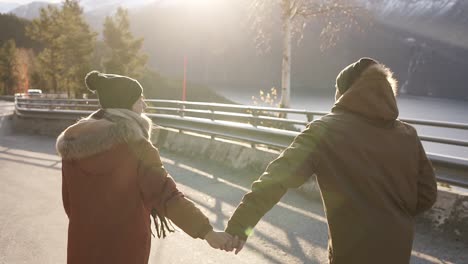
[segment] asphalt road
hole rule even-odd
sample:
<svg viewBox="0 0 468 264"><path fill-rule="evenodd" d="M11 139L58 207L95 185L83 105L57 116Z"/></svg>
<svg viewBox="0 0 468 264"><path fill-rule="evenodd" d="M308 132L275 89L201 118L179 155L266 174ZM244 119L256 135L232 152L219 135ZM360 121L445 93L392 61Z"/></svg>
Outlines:
<svg viewBox="0 0 468 264"><path fill-rule="evenodd" d="M6 113L11 113L12 104L0 102L0 264L41 263L66 263L66 241L68 220L63 210L61 198L61 163L54 149L55 138L12 133ZM153 239L150 259L150 263L257 263L327 263L327 227L321 201L307 198L296 192L290 191L277 206L270 211L257 226L243 251L237 255L211 249L207 243L199 239L192 239L181 231L171 234L165 240ZM162 151L163 160L167 169L177 181L179 188L207 214L215 228L222 229L243 195L248 191L251 181L258 176L248 171L234 171L220 166L202 158L194 160ZM418 223L416 230L414 248L411 263L468 263L468 245L429 229L424 223Z"/></svg>

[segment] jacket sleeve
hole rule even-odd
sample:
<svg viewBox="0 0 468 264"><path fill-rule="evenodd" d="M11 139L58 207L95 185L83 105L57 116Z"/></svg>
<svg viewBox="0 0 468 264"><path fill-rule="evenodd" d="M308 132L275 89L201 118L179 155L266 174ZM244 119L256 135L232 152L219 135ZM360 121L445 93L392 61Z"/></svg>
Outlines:
<svg viewBox="0 0 468 264"><path fill-rule="evenodd" d="M428 158L419 138L418 137L419 157L419 166L417 184L417 204L415 212L415 215L419 214L431 208L435 202L437 197L437 184L433 167L431 162Z"/></svg>
<svg viewBox="0 0 468 264"><path fill-rule="evenodd" d="M303 132L296 137L291 145L280 154L278 158L271 162L259 179L252 184L251 191L245 195L232 216L229 221L226 230L230 234L238 236L245 241L254 227L258 222L275 204L279 202L283 195L287 192L288 188L296 188L302 185L313 174L318 161L318 144L323 133L324 129L315 122L309 125Z"/></svg>
<svg viewBox="0 0 468 264"><path fill-rule="evenodd" d="M159 216L168 218L186 233L194 238L203 238L207 233L213 229L209 222L208 218L196 207L194 203L184 197L183 193L178 190L175 182L165 169L161 161L159 153L157 149L148 142L139 142L138 147L139 160L138 179L141 192L146 205L152 210L155 209Z"/></svg>

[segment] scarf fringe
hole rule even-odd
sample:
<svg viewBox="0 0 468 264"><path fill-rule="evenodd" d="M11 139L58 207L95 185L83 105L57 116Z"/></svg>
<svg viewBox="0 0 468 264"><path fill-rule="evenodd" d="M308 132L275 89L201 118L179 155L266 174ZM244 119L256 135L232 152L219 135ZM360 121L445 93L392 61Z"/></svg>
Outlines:
<svg viewBox="0 0 468 264"><path fill-rule="evenodd" d="M153 218L154 223L156 231L158 238L164 238L167 236L166 233L167 232L171 233L176 231L171 221L165 217L158 214L156 210L157 209L153 209L151 213L151 215ZM154 238L155 236L152 230L151 232Z"/></svg>

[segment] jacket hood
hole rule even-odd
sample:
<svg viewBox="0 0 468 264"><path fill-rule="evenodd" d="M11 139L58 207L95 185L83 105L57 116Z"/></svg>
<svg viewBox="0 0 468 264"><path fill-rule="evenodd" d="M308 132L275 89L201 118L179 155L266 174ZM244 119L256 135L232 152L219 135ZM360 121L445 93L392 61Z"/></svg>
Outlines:
<svg viewBox="0 0 468 264"><path fill-rule="evenodd" d="M397 88L397 82L393 77L393 73L387 68L381 64L376 64L366 69L347 91L335 102L335 108L340 108L345 109L363 116L369 119L385 121L392 121L397 119L399 114L395 96Z"/></svg>
<svg viewBox="0 0 468 264"><path fill-rule="evenodd" d="M117 144L141 140L150 140L152 122L148 117L134 113L129 110L115 110L107 109L105 111L106 118L95 118L97 112L105 110L99 110L87 117L82 119L62 132L57 139L56 148L59 155L64 159L79 159L88 157L110 149Z"/></svg>

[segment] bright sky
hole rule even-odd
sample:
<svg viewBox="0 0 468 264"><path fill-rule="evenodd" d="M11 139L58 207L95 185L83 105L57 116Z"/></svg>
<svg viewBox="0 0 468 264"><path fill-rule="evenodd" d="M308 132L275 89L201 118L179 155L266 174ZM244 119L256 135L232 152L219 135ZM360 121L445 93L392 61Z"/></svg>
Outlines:
<svg viewBox="0 0 468 264"><path fill-rule="evenodd" d="M26 4L34 1L30 0L0 0L0 3L13 3ZM49 2L54 3L61 2L61 0L41 0L39 1L45 2Z"/></svg>
<svg viewBox="0 0 468 264"><path fill-rule="evenodd" d="M64 1L62 0L0 0L0 3L14 3L25 4L36 1L45 2L54 3L58 3ZM148 0L147 2L152 2L152 0ZM124 0L123 2L125 2Z"/></svg>
<svg viewBox="0 0 468 264"><path fill-rule="evenodd" d="M0 3L12 3L25 4L36 1L46 2L53 3L58 3L63 1L61 0L0 0ZM177 2L185 2L201 4L209 4L210 2L214 2L214 0L160 0L158 1ZM156 0L140 0L140 2L153 2ZM128 2L128 0L121 0L121 2Z"/></svg>
<svg viewBox="0 0 468 264"><path fill-rule="evenodd" d="M181 5L185 6L192 10L196 10L200 11L209 12L215 10L219 10L225 7L224 5L227 1L213 0L102 0L98 2L101 6L108 4L120 4L128 7L133 6L140 6L145 3L158 2L164 5L161 6ZM0 0L0 4L13 3L17 5L24 5L35 1L33 0ZM92 9L96 6L94 0L81 0L80 3L84 8L86 10ZM51 3L58 3L63 2L63 0L35 0Z"/></svg>
<svg viewBox="0 0 468 264"><path fill-rule="evenodd" d="M0 0L0 3L14 3L25 4L36 1L46 2L55 3L62 2L62 0ZM209 2L209 0L186 0L184 1L193 2ZM147 0L147 2L152 2L155 0ZM179 1L177 0L168 0L171 1ZM126 0L122 0L122 2L126 2Z"/></svg>

